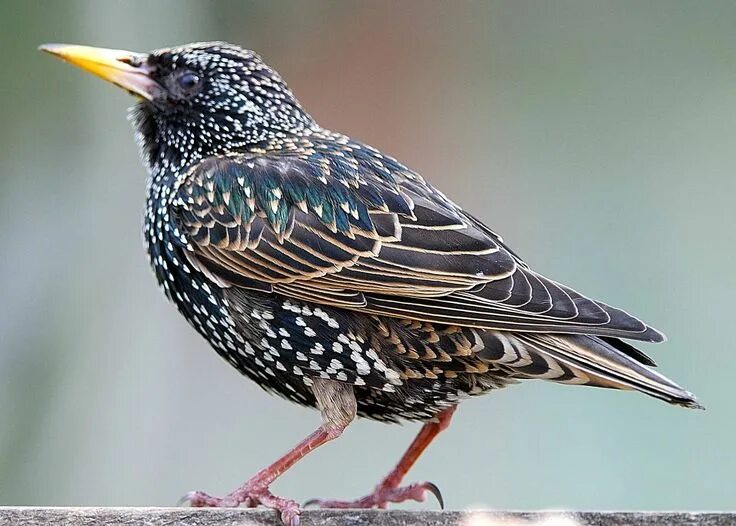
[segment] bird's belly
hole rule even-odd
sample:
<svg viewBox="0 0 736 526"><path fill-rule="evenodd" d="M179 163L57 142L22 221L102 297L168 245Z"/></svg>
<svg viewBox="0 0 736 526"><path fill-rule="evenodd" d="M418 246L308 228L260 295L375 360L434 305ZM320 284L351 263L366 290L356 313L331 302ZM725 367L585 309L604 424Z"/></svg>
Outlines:
<svg viewBox="0 0 736 526"><path fill-rule="evenodd" d="M502 385L491 378L459 373L445 375L442 371L450 362L435 362L412 358L414 348L427 348L427 325L418 331L402 320L372 316L355 312L292 300L278 295L237 288L221 288L189 264L182 254L169 250L165 236L163 241L149 240L149 254L156 277L166 294L188 321L226 361L265 390L298 404L312 407L316 404L311 388L314 378L321 378L350 383L355 389L359 416L382 421L426 420L463 398ZM441 354L440 346L457 348L458 329L436 327L431 334L437 356ZM455 368L461 362L451 362Z"/></svg>

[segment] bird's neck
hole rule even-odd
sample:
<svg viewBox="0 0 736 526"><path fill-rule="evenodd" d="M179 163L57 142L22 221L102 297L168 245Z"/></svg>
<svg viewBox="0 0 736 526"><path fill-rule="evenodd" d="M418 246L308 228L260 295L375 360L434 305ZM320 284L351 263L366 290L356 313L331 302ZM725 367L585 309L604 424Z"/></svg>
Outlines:
<svg viewBox="0 0 736 526"><path fill-rule="evenodd" d="M148 168L153 180L170 173L179 173L204 158L249 151L280 138L310 134L320 129L316 122L305 112L295 99L291 103L294 111L264 119L262 115L245 113L238 118L229 115L195 116L164 115L154 110L150 104L141 103L131 109L130 116L134 126L142 160Z"/></svg>

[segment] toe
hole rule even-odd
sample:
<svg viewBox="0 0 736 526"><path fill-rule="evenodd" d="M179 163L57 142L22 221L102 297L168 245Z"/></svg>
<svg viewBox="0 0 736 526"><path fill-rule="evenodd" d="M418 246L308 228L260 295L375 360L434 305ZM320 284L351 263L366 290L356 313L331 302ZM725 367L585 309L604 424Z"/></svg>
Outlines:
<svg viewBox="0 0 736 526"><path fill-rule="evenodd" d="M285 526L300 526L300 510L297 508L288 508L281 511L281 517L282 521Z"/></svg>
<svg viewBox="0 0 736 526"><path fill-rule="evenodd" d="M190 491L179 500L179 506L187 502L188 502L191 507L215 507L220 505L221 501L222 500L200 491Z"/></svg>

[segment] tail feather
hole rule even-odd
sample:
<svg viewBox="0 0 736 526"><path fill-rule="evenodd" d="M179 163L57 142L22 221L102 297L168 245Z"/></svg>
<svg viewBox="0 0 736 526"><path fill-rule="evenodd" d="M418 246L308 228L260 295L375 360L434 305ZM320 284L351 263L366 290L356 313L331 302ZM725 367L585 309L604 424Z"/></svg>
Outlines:
<svg viewBox="0 0 736 526"><path fill-rule="evenodd" d="M656 364L653 359L643 352L621 339L608 337L600 337L604 342L637 361L647 366L656 367Z"/></svg>
<svg viewBox="0 0 736 526"><path fill-rule="evenodd" d="M560 375L559 379L549 375L544 377L553 381L619 389L635 390L676 405L692 408L705 409L698 402L694 395L651 368L655 364L650 358L640 351L622 341L585 335L559 335L524 333L516 333L510 338L519 341L530 355L536 354L549 364L551 369L566 370L573 374Z"/></svg>

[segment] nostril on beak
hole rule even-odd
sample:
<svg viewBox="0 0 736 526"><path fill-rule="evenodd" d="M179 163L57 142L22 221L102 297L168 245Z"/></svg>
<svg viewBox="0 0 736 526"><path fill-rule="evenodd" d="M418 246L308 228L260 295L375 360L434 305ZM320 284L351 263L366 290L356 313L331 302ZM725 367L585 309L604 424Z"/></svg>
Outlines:
<svg viewBox="0 0 736 526"><path fill-rule="evenodd" d="M120 62L136 68L141 66L143 63L143 58L135 55L131 55L129 56L121 57L117 59Z"/></svg>

